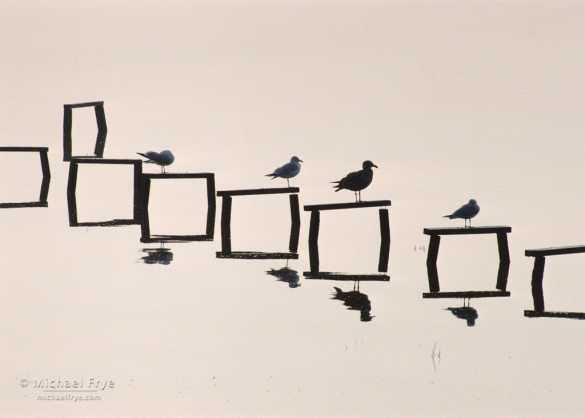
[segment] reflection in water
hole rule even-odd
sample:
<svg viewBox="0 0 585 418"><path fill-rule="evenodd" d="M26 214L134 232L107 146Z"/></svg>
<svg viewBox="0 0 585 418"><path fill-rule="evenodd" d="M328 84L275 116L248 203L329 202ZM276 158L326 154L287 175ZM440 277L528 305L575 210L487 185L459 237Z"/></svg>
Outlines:
<svg viewBox="0 0 585 418"><path fill-rule="evenodd" d="M371 309L371 303L367 295L360 292L359 289L359 281L355 281L353 290L345 292L338 287L334 287L336 293L333 294L333 299L341 300L350 310L360 310L360 320L363 322L368 322L372 320L373 316L370 315Z"/></svg>
<svg viewBox="0 0 585 418"><path fill-rule="evenodd" d="M34 202L6 202L0 203L0 208L11 208L34 207L48 207L48 201L47 201L51 176L50 172L48 156L48 147L0 147L0 152L39 152L42 172L43 176L41 186L39 200Z"/></svg>
<svg viewBox="0 0 585 418"><path fill-rule="evenodd" d="M147 255L141 258L145 264L156 264L169 265L173 260L173 254L169 248L164 248L164 246L159 247L161 248L144 248L142 251Z"/></svg>
<svg viewBox="0 0 585 418"><path fill-rule="evenodd" d="M290 268L286 266L279 269L272 269L272 268L268 271L266 271L267 274L276 277L279 281L288 283L290 288L296 288L300 286L299 281L299 275L297 271Z"/></svg>
<svg viewBox="0 0 585 418"><path fill-rule="evenodd" d="M450 311L455 316L460 319L466 320L468 326L475 326L475 320L479 317L476 309L470 306L470 298L469 298L466 306L465 302L465 298L463 298L463 307L450 307L446 309Z"/></svg>

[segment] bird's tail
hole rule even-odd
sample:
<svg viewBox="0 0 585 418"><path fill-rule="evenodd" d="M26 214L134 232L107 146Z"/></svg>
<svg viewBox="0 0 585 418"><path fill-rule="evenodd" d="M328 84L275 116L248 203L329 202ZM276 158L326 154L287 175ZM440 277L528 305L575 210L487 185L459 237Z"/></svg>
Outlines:
<svg viewBox="0 0 585 418"><path fill-rule="evenodd" d="M446 215L442 217L446 218L453 219L452 216L453 215Z"/></svg>
<svg viewBox="0 0 585 418"><path fill-rule="evenodd" d="M271 177L273 178L271 179L275 179L277 176L273 174L275 173L270 173L272 174L267 174L264 176Z"/></svg>
<svg viewBox="0 0 585 418"><path fill-rule="evenodd" d="M335 192L337 192L342 189L341 184L340 186L340 181L335 181L330 183L336 184L335 185L331 187L336 188Z"/></svg>

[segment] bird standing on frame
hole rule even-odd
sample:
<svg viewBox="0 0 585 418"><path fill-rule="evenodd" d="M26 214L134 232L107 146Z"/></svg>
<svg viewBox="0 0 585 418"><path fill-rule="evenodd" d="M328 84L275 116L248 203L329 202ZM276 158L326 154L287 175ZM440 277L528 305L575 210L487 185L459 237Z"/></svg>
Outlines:
<svg viewBox="0 0 585 418"><path fill-rule="evenodd" d="M161 172L165 174L165 166L171 165L174 161L174 156L170 150L165 150L159 153L151 151L144 153L136 153L148 159L145 163L153 163L161 166Z"/></svg>
<svg viewBox="0 0 585 418"><path fill-rule="evenodd" d="M335 192L344 189L354 191L356 198L356 202L361 202L361 190L362 190L369 186L373 178L373 172L372 167L379 168L371 160L365 160L362 165L363 169L359 171L349 173L349 174L339 181L331 182L337 184L332 187L336 188Z"/></svg>
<svg viewBox="0 0 585 418"><path fill-rule="evenodd" d="M479 213L480 209L475 199L471 199L468 203L462 206L450 215L443 216L450 219L461 218L465 220L465 227L467 227L467 220L469 220L469 227L471 227L471 218L475 217Z"/></svg>
<svg viewBox="0 0 585 418"><path fill-rule="evenodd" d="M288 187L290 188L289 179L298 175L301 169L300 162L304 162L295 156L293 156L289 162L278 168L274 170L272 174L267 174L268 177L272 176L272 180L278 177L283 178L287 180Z"/></svg>

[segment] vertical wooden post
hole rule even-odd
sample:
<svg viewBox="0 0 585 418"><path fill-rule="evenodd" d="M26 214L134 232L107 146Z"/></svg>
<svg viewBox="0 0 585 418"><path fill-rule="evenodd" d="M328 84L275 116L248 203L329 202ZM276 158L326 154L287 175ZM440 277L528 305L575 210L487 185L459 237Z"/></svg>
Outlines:
<svg viewBox="0 0 585 418"><path fill-rule="evenodd" d="M498 232L497 235L498 248L500 260L502 262L510 262L509 251L507 237L507 233L503 232Z"/></svg>
<svg viewBox="0 0 585 418"><path fill-rule="evenodd" d="M150 238L149 211L148 211L151 182L150 178L140 176L142 177L141 182L140 205L140 210L141 212L140 217L141 231L142 239L146 240Z"/></svg>
<svg viewBox="0 0 585 418"><path fill-rule="evenodd" d="M502 291L506 291L507 287L507 281L508 279L510 262L502 261L500 261L498 272L496 287L497 289Z"/></svg>
<svg viewBox="0 0 585 418"><path fill-rule="evenodd" d="M431 235L430 238L428 253L427 260L427 265L432 264L436 264L438 256L439 247L441 238L440 235Z"/></svg>
<svg viewBox="0 0 585 418"><path fill-rule="evenodd" d="M532 276L532 291L535 311L544 311L545 307L544 305L543 284L543 278L545 263L545 256L536 256Z"/></svg>
<svg viewBox="0 0 585 418"><path fill-rule="evenodd" d="M389 222L388 209L380 209L379 212L380 226L381 240L390 242L390 229Z"/></svg>
<svg viewBox="0 0 585 418"><path fill-rule="evenodd" d="M70 161L72 154L72 109L69 105L64 105L64 112L63 135L63 161Z"/></svg>
<svg viewBox="0 0 585 418"><path fill-rule="evenodd" d="M439 282L437 266L436 263L428 263L427 261L427 272L428 276L429 288L430 292L439 292L440 290L440 286Z"/></svg>
<svg viewBox="0 0 585 418"><path fill-rule="evenodd" d="M48 156L48 150L43 150L45 151L40 151L40 157L43 176L40 194L40 198L39 199L41 203L47 203L48 194L51 175L50 172Z"/></svg>
<svg viewBox="0 0 585 418"><path fill-rule="evenodd" d="M215 199L214 202L213 206L208 206L207 218L206 223L206 234L209 238L213 239L215 227L216 208L215 203Z"/></svg>
<svg viewBox="0 0 585 418"><path fill-rule="evenodd" d="M320 220L320 212L317 210L313 210L311 213L310 225L309 238L309 244L310 266L311 273L319 273L319 261L318 244L318 240Z"/></svg>
<svg viewBox="0 0 585 418"><path fill-rule="evenodd" d="M211 207L215 208L216 206L216 198L215 181L214 176L212 173L207 179L207 194L208 206ZM215 209L214 211L214 218L215 216Z"/></svg>
<svg viewBox="0 0 585 418"><path fill-rule="evenodd" d="M78 221L77 219L76 196L76 187L78 168L78 164L71 162L70 165L68 181L67 190L68 209L70 226L76 225Z"/></svg>
<svg viewBox="0 0 585 418"><path fill-rule="evenodd" d="M222 197L222 206L221 227L222 249L222 253L231 253L231 217L232 197L227 195Z"/></svg>
<svg viewBox="0 0 585 418"><path fill-rule="evenodd" d="M107 126L106 122L104 109L103 105L96 105L94 108L95 112L98 130L96 141L95 151L94 152L97 157L102 158L104 152L105 144L107 133Z"/></svg>
<svg viewBox="0 0 585 418"><path fill-rule="evenodd" d="M299 202L298 195L294 194L290 194L292 195L289 195L291 214L291 222L294 224L299 224L300 226L300 217Z"/></svg>
<svg viewBox="0 0 585 418"><path fill-rule="evenodd" d="M143 205L141 201L142 174L142 162L134 163L134 187L133 210L133 218L135 222L140 222L142 209L141 208ZM148 186L150 187L150 178Z"/></svg>
<svg viewBox="0 0 585 418"><path fill-rule="evenodd" d="M390 241L381 240L379 260L378 271L378 272L382 272L384 273L388 271L389 250L390 248Z"/></svg>

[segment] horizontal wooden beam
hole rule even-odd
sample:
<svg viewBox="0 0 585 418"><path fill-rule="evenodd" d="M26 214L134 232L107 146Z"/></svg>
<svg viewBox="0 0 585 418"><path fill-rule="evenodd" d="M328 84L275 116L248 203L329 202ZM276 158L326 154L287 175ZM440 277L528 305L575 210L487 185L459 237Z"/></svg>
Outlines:
<svg viewBox="0 0 585 418"><path fill-rule="evenodd" d="M437 292L423 293L423 298L476 298L499 297L510 297L510 291L457 291L455 292Z"/></svg>
<svg viewBox="0 0 585 418"><path fill-rule="evenodd" d="M64 107L67 108L77 108L88 107L103 106L105 102L101 101L96 101L98 102L89 102L73 104L64 104Z"/></svg>
<svg viewBox="0 0 585 418"><path fill-rule="evenodd" d="M0 147L0 152L48 152L48 147Z"/></svg>
<svg viewBox="0 0 585 418"><path fill-rule="evenodd" d="M193 178L213 178L215 173L143 173L142 176L146 178L155 179L172 179Z"/></svg>
<svg viewBox="0 0 585 418"><path fill-rule="evenodd" d="M540 317L559 318L563 318L578 319L585 320L585 312L570 312L550 311L546 311L524 310L524 317Z"/></svg>
<svg viewBox="0 0 585 418"><path fill-rule="evenodd" d="M251 189L231 190L217 191L217 196L234 196L253 195L276 194L282 194L299 193L300 189L297 187L292 187L290 188L271 188Z"/></svg>
<svg viewBox="0 0 585 418"><path fill-rule="evenodd" d="M369 207L382 207L391 206L391 200L380 200L378 201L364 201L360 202L338 203L327 204L309 205L305 205L304 208L305 211L337 210L342 209L347 209Z"/></svg>
<svg viewBox="0 0 585 418"><path fill-rule="evenodd" d="M557 255L566 254L585 253L585 246L566 246L564 247L556 247L537 249L531 249L525 250L525 256L530 257L542 256Z"/></svg>
<svg viewBox="0 0 585 418"><path fill-rule="evenodd" d="M303 272L303 276L307 279L328 280L351 281L390 281L390 276L383 274L352 274L346 273L324 272Z"/></svg>
<svg viewBox="0 0 585 418"><path fill-rule="evenodd" d="M442 228L424 228L424 234L433 236L440 235L469 235L482 234L505 233L510 233L513 229L509 226L484 226L482 227L464 227Z"/></svg>
<svg viewBox="0 0 585 418"><path fill-rule="evenodd" d="M128 164L126 165L133 164L141 164L143 160L137 159L121 159L101 158L89 157L91 158L79 157L73 157L70 161L71 163L84 164Z"/></svg>
<svg viewBox="0 0 585 418"><path fill-rule="evenodd" d="M298 259L298 253L280 253L260 252L238 251L228 252L216 252L216 258L242 259Z"/></svg>

